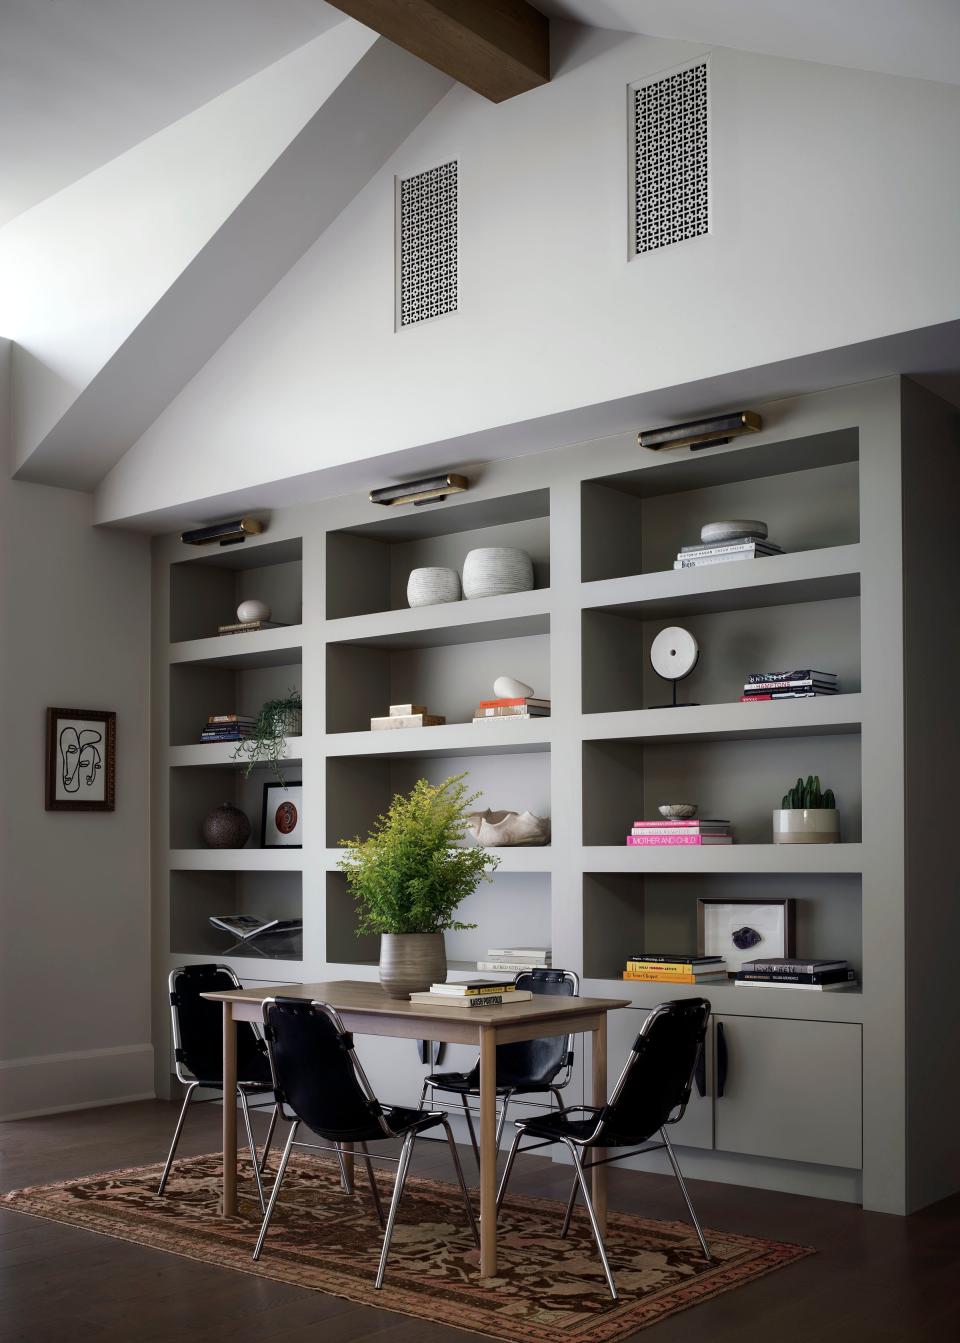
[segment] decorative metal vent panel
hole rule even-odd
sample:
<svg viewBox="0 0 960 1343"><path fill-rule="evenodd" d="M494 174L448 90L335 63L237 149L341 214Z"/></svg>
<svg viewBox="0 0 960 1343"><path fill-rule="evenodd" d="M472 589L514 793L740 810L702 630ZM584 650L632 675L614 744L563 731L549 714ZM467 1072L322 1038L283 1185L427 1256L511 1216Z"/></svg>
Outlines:
<svg viewBox="0 0 960 1343"><path fill-rule="evenodd" d="M633 172L633 254L642 254L709 233L708 92L708 64L704 61L664 77L632 88Z"/></svg>
<svg viewBox="0 0 960 1343"><path fill-rule="evenodd" d="M398 248L397 325L402 327L445 315L458 309L458 162L452 161L398 182Z"/></svg>

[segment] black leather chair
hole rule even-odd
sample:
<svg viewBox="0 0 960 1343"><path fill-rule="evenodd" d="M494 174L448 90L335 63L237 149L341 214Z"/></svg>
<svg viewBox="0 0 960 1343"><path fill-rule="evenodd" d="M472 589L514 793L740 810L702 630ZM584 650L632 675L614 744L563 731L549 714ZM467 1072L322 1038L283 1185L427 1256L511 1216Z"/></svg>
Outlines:
<svg viewBox="0 0 960 1343"><path fill-rule="evenodd" d="M301 1122L329 1143L342 1159L345 1144L360 1146L377 1218L385 1233L374 1287L381 1288L391 1241L415 1140L421 1134L440 1125L444 1129L475 1242L479 1245L478 1231L454 1140L444 1112L382 1106L373 1092L354 1049L352 1033L347 1032L337 1012L326 1003L278 996L263 1002L262 1011L276 1102L284 1119L291 1125L254 1254L254 1261L260 1257L293 1146L314 1147L318 1144L295 1142ZM397 1172L388 1216L385 1224L367 1142L403 1138L400 1158L378 1155L377 1159L397 1162Z"/></svg>
<svg viewBox="0 0 960 1343"><path fill-rule="evenodd" d="M222 1012L220 1006L201 997L202 993L223 991L243 987L232 969L220 963L176 967L169 973L169 986L176 1075L187 1089L157 1193L163 1196L191 1101L197 1088L223 1091L223 1041ZM249 1112L248 1095L272 1092L272 1081L266 1047L256 1027L250 1023L237 1023L237 1094L243 1115L261 1209L265 1206L261 1175L265 1165L278 1114L274 1107L262 1156L258 1161Z"/></svg>
<svg viewBox="0 0 960 1343"><path fill-rule="evenodd" d="M498 1151L510 1101L517 1095L552 1094L562 1109L563 1103L561 1091L570 1081L573 1065L573 1035L547 1037L498 1046L496 1062L497 1096L501 1103L496 1135L496 1147ZM479 1098L479 1060L469 1072L438 1072L425 1077L420 1100L421 1109L429 1092L442 1091L458 1096L465 1116L474 1153L479 1166L479 1150L469 1104L470 1098ZM515 987L537 994L579 996L579 978L573 971L540 968L516 974Z"/></svg>
<svg viewBox="0 0 960 1343"><path fill-rule="evenodd" d="M681 1119L690 1097L697 1063L703 1048L711 1007L707 1000L696 998L662 1003L651 1011L638 1035L606 1107L579 1106L517 1122L517 1130L497 1195L497 1209L501 1206L520 1142L526 1137L538 1139L528 1150L563 1142L573 1157L575 1175L560 1236L568 1232L578 1187L582 1192L611 1295L617 1300L616 1288L584 1173L593 1166L611 1163L633 1155L665 1149L707 1261L711 1256L665 1128ZM591 1148L627 1149L592 1161L583 1157ZM649 1142L659 1132L661 1142Z"/></svg>

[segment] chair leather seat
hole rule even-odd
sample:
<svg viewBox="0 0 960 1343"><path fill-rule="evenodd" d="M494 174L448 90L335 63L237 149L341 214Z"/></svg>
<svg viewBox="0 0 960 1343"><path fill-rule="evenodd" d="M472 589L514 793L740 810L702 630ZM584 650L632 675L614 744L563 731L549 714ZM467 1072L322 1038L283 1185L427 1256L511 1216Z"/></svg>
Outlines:
<svg viewBox="0 0 960 1343"><path fill-rule="evenodd" d="M475 1070L469 1073L433 1073L426 1079L432 1087L456 1094L479 1096L479 1080ZM501 1072L498 1076L496 1094L501 1096L513 1091L529 1094L544 1093L550 1091L550 1084L533 1082L526 1078L505 1075Z"/></svg>
<svg viewBox="0 0 960 1343"><path fill-rule="evenodd" d="M558 1140L568 1138L578 1142L585 1142L595 1129L600 1111L596 1110L576 1119L569 1117L567 1112L557 1111L535 1116L518 1122L517 1127L527 1136ZM582 1114L579 1108L575 1113Z"/></svg>
<svg viewBox="0 0 960 1343"><path fill-rule="evenodd" d="M421 1111L407 1107L388 1107L384 1106L384 1117L390 1128L398 1135L405 1135L411 1131L420 1132L442 1123L447 1114L442 1111ZM376 1137L383 1138L383 1133L378 1129Z"/></svg>

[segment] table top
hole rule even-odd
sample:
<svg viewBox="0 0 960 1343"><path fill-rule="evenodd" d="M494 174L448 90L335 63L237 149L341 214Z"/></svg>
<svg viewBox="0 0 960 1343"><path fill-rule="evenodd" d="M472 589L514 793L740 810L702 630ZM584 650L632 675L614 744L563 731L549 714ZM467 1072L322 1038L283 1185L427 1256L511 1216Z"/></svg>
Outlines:
<svg viewBox="0 0 960 1343"><path fill-rule="evenodd" d="M371 981L335 981L319 983L274 985L202 994L211 1001L238 1003L257 1003L278 995L325 1002L340 1012L356 1012L393 1017L433 1018L444 1021L470 1023L476 1026L563 1019L594 1013L601 1013L630 1005L631 999L571 997L539 994L523 1002L478 1008L462 1008L441 1003L427 1004L389 997L379 983Z"/></svg>

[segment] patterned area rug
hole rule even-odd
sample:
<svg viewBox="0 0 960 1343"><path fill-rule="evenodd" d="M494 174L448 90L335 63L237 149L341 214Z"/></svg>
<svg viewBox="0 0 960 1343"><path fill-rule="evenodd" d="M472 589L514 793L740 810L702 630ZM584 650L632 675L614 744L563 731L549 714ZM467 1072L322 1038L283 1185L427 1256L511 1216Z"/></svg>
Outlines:
<svg viewBox="0 0 960 1343"><path fill-rule="evenodd" d="M558 1236L564 1210L558 1202L508 1196L499 1223L497 1278L480 1282L477 1255L455 1186L411 1176L404 1194L382 1291L372 1289L381 1238L361 1168L355 1198L343 1194L334 1162L308 1155L293 1156L261 1260L255 1265L250 1258L260 1222L257 1202L242 1198L240 1215L226 1222L218 1216L220 1158L211 1154L177 1162L164 1199L154 1194L162 1166L147 1166L10 1192L2 1201L7 1208L159 1249L516 1343L615 1343L667 1316L731 1290L813 1253L809 1248L712 1230L706 1233L716 1262L705 1264L693 1228L683 1222L662 1222L612 1212L607 1245L621 1300L611 1302L582 1206L565 1241ZM381 1193L388 1197L390 1176L382 1176Z"/></svg>

